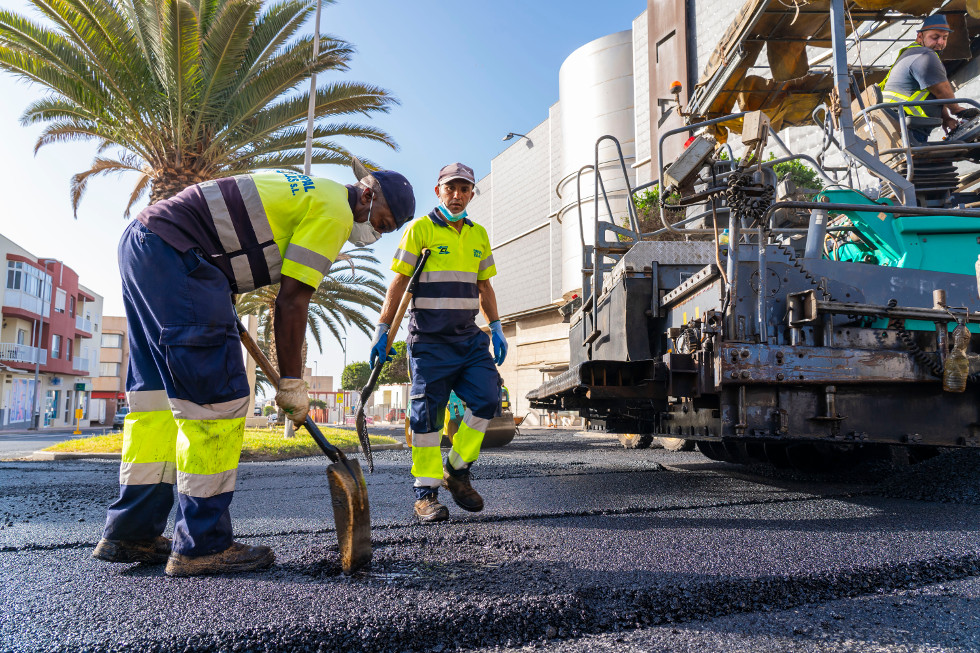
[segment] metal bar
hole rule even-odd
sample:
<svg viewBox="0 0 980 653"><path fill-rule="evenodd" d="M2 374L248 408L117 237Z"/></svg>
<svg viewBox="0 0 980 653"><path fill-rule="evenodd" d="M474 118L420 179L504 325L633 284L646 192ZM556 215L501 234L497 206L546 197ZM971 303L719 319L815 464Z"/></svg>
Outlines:
<svg viewBox="0 0 980 653"><path fill-rule="evenodd" d="M893 319L917 320L933 322L952 322L957 319L944 309L939 309L912 307L892 307L871 304L818 300L809 304L815 309L816 313L804 310L800 319L796 320L796 325L804 325L813 323L820 315L837 314ZM980 324L980 312L974 313L967 312L965 318L968 323ZM793 293L793 295L804 295L816 292L811 290L800 293ZM803 306L808 304L804 301Z"/></svg>
<svg viewBox="0 0 980 653"><path fill-rule="evenodd" d="M840 112L839 122L843 138L845 152L862 163L870 170L890 184L903 204L914 206L916 201L913 184L896 173L865 150L866 142L856 136L850 105L850 85L847 62L844 0L830 0L831 31L833 50L833 67L836 87L840 100Z"/></svg>
<svg viewBox="0 0 980 653"><path fill-rule="evenodd" d="M767 239L761 227L757 230L759 239L758 246L759 295L758 302L758 315L757 317L760 343L764 344L768 344L768 327L766 317L767 291L767 258L766 254L767 244Z"/></svg>
<svg viewBox="0 0 980 653"><path fill-rule="evenodd" d="M782 202L774 202L763 214L762 219L767 220L777 210L782 208L789 209L824 209L830 211L840 211L871 212L897 216L906 215L938 216L980 218L980 210L944 209L897 205L876 205L842 204L823 202L786 201Z"/></svg>

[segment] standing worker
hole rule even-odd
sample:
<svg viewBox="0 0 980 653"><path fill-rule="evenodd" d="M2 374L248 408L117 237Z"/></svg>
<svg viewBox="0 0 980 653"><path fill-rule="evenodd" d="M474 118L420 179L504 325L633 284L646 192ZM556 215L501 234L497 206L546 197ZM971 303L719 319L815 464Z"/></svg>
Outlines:
<svg viewBox="0 0 980 653"><path fill-rule="evenodd" d="M296 424L304 423L309 407L308 389L302 378L301 349L306 333L309 300L346 240L362 247L397 229L415 215L412 185L393 170L370 173L354 159L357 184L349 186L284 170L201 182L145 209L124 231L118 250L130 346L127 398L132 410L125 421L119 497L109 508L104 533L92 556L103 561L165 563L167 575L180 576L251 570L269 566L275 558L268 546L246 546L233 540L230 513L250 394L231 295L280 282L273 315L281 380L275 400ZM173 502L173 486L177 486L178 503L173 541L162 536Z"/></svg>
<svg viewBox="0 0 980 653"><path fill-rule="evenodd" d="M884 102L922 101L932 99L955 99L954 90L947 77L946 69L939 55L945 48L951 29L944 15L934 14L924 19L917 33L915 42L902 48L885 78L880 84ZM942 118L944 128L947 133L952 132L962 119L971 119L980 114L976 108L964 108L957 104L908 106L903 108L909 117L921 117ZM910 125L908 131L914 141L913 145L926 142L933 127L922 127Z"/></svg>
<svg viewBox="0 0 980 653"><path fill-rule="evenodd" d="M475 513L484 509L483 498L471 487L469 468L477 458L489 422L495 415L500 395L500 378L493 363L502 364L508 348L500 325L494 291L489 280L496 272L486 229L467 218L466 207L474 196L475 182L472 168L456 162L441 169L435 191L441 203L427 215L412 221L402 238L391 267L397 274L386 295L370 356L371 366L389 356L385 351L388 330L423 248L432 250L413 296L407 341L411 384L410 426L413 431L412 452L416 516L424 523L448 519L448 509L438 501L438 487L446 487L459 507ZM444 466L440 446L445 407L453 390L467 406ZM474 322L479 308L492 329L490 339ZM494 354L491 358L489 347L491 340Z"/></svg>

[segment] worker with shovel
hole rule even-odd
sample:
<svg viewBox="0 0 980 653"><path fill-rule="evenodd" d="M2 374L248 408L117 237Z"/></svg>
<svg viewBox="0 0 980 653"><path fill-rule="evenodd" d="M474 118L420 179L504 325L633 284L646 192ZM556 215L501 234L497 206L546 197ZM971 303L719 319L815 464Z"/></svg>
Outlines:
<svg viewBox="0 0 980 653"><path fill-rule="evenodd" d="M448 509L437 500L439 486L447 488L458 506L473 513L482 510L485 502L470 482L470 467L477 458L489 421L495 416L500 396L500 378L493 363L502 364L508 348L500 324L494 292L489 280L496 272L486 229L468 219L465 208L474 196L475 180L472 169L458 162L441 169L435 191L441 203L427 215L412 222L402 237L391 267L397 274L386 296L371 352L371 366L387 357L387 334L402 296L424 249L431 250L412 300L407 342L411 382L410 427L413 431L412 452L416 517L425 523L448 519ZM455 391L467 407L444 465L440 448L443 415L451 391ZM474 322L480 308L491 327L490 339ZM488 352L492 340L494 356Z"/></svg>
<svg viewBox="0 0 980 653"><path fill-rule="evenodd" d="M349 186L285 170L202 182L148 207L126 228L118 247L130 346L127 398L131 409L125 422L119 497L109 508L104 533L92 556L108 562L166 563L166 574L177 577L265 568L275 559L269 546L246 546L233 540L229 509L235 486L246 415L250 412L249 390L231 295L280 282L274 315L280 379L276 401L296 424L303 424L309 409L308 390L300 375L309 300L346 240L361 247L400 227L415 214L412 186L401 174L391 171L368 172L355 158L353 165L358 182ZM178 503L173 541L162 536L172 505L175 484Z"/></svg>

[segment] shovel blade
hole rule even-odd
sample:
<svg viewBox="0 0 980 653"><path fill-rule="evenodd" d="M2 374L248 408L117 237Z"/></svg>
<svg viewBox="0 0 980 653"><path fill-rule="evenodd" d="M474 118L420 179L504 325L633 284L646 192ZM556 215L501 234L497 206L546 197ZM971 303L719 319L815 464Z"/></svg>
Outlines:
<svg viewBox="0 0 980 653"><path fill-rule="evenodd" d="M370 443L369 436L366 425L366 417L362 406L360 406L355 419L356 430L360 443L361 448L371 473L374 471L373 456Z"/></svg>
<svg viewBox="0 0 980 653"><path fill-rule="evenodd" d="M342 569L345 574L350 574L369 563L372 557L370 513L366 483L358 461L349 459L327 466L327 473L336 528Z"/></svg>

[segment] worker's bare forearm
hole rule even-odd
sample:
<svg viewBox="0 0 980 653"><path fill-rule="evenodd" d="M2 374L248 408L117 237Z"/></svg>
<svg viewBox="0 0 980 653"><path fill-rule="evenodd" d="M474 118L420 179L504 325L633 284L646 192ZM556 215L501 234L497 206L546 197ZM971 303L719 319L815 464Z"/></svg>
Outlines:
<svg viewBox="0 0 980 653"><path fill-rule="evenodd" d="M488 323L498 320L499 316L494 290L489 280L480 280L478 286L481 312Z"/></svg>
<svg viewBox="0 0 980 653"><path fill-rule="evenodd" d="M307 327L309 302L315 289L293 278L284 276L276 299L274 313L274 326L276 337L276 347L280 376L287 377L302 378L303 374L302 348Z"/></svg>
<svg viewBox="0 0 980 653"><path fill-rule="evenodd" d="M955 93L950 81L944 81L927 88L932 96L937 99L955 99ZM962 111L962 107L958 104L948 104L942 106L952 114Z"/></svg>
<svg viewBox="0 0 980 653"><path fill-rule="evenodd" d="M410 281L410 277L396 272L395 278L392 283L388 288L379 318L379 323L387 324L390 326L395 317L399 303Z"/></svg>

